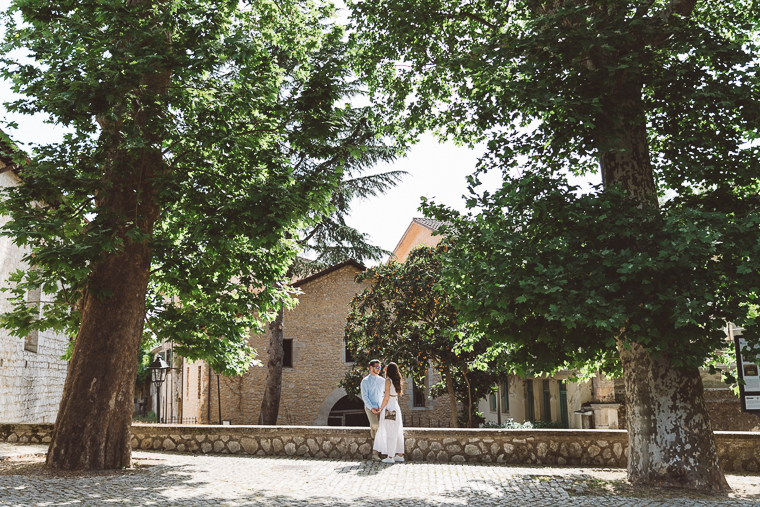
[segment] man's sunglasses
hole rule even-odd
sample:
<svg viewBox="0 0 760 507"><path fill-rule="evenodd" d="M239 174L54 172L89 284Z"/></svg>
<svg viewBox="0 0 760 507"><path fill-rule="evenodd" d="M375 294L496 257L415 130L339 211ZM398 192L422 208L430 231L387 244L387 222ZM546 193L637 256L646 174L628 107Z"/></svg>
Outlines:
<svg viewBox="0 0 760 507"><path fill-rule="evenodd" d="M372 368L379 369L377 370L381 369L381 366L375 366Z"/></svg>

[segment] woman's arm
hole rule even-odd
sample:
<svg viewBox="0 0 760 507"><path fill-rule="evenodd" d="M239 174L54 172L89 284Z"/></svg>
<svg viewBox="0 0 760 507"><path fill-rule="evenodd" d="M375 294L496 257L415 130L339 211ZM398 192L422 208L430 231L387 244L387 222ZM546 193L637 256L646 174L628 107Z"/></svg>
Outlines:
<svg viewBox="0 0 760 507"><path fill-rule="evenodd" d="M385 386L385 392L383 400L381 404L380 410L382 413L382 411L386 406L389 400L390 396L390 387L391 383L390 379L386 379Z"/></svg>

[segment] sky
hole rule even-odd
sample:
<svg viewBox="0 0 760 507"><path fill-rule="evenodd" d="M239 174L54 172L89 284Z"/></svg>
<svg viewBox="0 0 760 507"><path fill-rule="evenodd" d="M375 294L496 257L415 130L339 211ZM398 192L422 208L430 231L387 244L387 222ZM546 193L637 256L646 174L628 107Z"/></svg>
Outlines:
<svg viewBox="0 0 760 507"><path fill-rule="evenodd" d="M482 146L473 150L448 142L441 144L431 135L423 135L419 143L412 147L406 156L390 164L377 165L374 172L401 170L409 173L399 184L384 195L364 201L354 202L348 224L369 235L372 243L392 252L413 218L422 216L418 209L422 195L461 211L465 209L466 176L473 172L478 158L484 150ZM65 132L62 127L46 124L42 115L31 116L10 115L1 104L0 113L4 119L16 121L19 125L19 130L6 132L28 150L30 143L44 144L60 140ZM18 98L11 93L9 83L0 80L0 104ZM482 188L492 190L500 185L500 174L494 173L484 176ZM0 0L0 10L6 9L10 0Z"/></svg>

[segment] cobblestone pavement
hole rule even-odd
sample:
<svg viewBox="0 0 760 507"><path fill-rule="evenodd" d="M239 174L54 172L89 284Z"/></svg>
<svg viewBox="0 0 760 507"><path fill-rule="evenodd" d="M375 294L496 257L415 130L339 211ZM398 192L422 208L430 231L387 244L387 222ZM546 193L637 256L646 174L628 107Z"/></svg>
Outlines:
<svg viewBox="0 0 760 507"><path fill-rule="evenodd" d="M372 461L348 461L305 458L217 456L204 456L151 452L134 452L133 456L138 465L136 471L123 471L108 475L61 476L40 474L0 475L0 506L99 506L108 505L245 506L388 507L518 506L541 507L618 506L631 507L678 506L760 506L760 477L731 475L728 479L735 491L734 498L641 498L595 493L591 495L599 471L607 478L623 480L625 471L540 467L522 468L497 465L412 462L390 465Z"/></svg>

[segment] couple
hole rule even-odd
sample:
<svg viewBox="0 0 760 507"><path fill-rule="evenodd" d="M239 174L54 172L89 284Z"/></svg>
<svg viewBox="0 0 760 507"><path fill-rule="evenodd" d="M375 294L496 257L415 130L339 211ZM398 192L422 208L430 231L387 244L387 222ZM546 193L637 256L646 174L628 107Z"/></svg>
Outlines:
<svg viewBox="0 0 760 507"><path fill-rule="evenodd" d="M402 416L397 396L403 394L402 379L397 365L392 362L386 366L384 371L385 377L379 375L381 368L380 361L372 359L369 363L369 374L361 381L361 393L367 415L370 421L371 435L374 439L373 449L381 454L385 454L386 458L381 460L384 463L404 462L404 443Z"/></svg>

